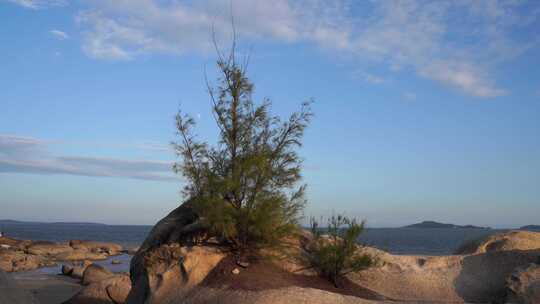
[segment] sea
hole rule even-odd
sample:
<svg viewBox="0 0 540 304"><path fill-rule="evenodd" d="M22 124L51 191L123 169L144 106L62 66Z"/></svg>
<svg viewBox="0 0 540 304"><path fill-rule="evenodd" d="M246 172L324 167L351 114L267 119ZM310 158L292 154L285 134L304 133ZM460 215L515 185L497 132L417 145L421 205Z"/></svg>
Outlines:
<svg viewBox="0 0 540 304"><path fill-rule="evenodd" d="M394 254L407 255L449 255L454 253L463 243L506 230L465 228L369 228L360 236L359 243L375 247ZM20 222L1 222L0 228L5 235L19 239L23 239L60 242L76 239L112 242L120 244L126 248L138 247L144 240L153 226L135 225L112 225L76 223L42 223ZM96 262L114 272L128 272L131 256L125 254ZM18 278L33 277L38 274L54 275L60 273L61 264L53 266L16 274Z"/></svg>
<svg viewBox="0 0 540 304"><path fill-rule="evenodd" d="M360 236L359 243L375 247L395 254L418 255L448 255L453 253L465 242L503 231L494 229L460 228L369 228ZM125 247L136 247L142 243L152 228L152 226L138 225L114 225L66 223L57 223L3 222L0 227L6 235L20 239L38 240L60 242L75 239L112 242L120 244Z"/></svg>

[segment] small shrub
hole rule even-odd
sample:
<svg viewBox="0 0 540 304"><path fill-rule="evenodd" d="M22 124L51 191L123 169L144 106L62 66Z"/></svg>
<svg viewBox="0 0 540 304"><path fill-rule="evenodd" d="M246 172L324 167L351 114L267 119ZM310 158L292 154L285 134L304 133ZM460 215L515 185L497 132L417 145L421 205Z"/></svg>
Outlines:
<svg viewBox="0 0 540 304"><path fill-rule="evenodd" d="M348 273L353 272L360 271L375 265L376 261L375 257L367 254L362 254L358 252L359 246L357 243L358 238L364 230L364 222L359 223L354 219L350 219L340 215L332 216L328 221L328 227L325 229L321 229L318 222L311 218L311 228L314 235L314 240L310 247L307 256L307 262L322 276L328 279L337 287L339 287L339 279ZM321 234L324 230L325 234Z"/></svg>

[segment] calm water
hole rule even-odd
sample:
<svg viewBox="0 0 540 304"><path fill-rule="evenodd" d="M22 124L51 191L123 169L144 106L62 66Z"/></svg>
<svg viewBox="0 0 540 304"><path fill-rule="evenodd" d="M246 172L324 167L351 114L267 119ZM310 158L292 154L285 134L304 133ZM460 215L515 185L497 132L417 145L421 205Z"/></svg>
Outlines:
<svg viewBox="0 0 540 304"><path fill-rule="evenodd" d="M366 231L359 241L363 243L397 254L442 255L452 254L463 242L482 237L502 230L472 229L429 229L407 228L373 228ZM58 242L74 239L115 242L124 246L139 246L153 226L92 225L19 223L17 224L4 224L3 229L6 234L13 237L23 239L54 241Z"/></svg>

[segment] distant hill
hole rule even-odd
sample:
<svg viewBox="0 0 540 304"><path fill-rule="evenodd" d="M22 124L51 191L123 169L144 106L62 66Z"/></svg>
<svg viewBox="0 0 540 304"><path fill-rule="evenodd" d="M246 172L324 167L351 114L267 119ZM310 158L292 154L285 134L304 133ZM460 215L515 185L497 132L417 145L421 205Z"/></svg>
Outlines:
<svg viewBox="0 0 540 304"><path fill-rule="evenodd" d="M100 223L82 222L40 222L24 221L20 221L5 219L7 220L0 220L0 225L9 225L30 224L37 224L56 225L107 225L105 224Z"/></svg>
<svg viewBox="0 0 540 304"><path fill-rule="evenodd" d="M425 229L434 228L452 228L471 229L491 229L488 227L482 227L471 225L464 225L464 226L452 224L441 223L433 221L423 221L423 222L406 226L402 228L421 228Z"/></svg>
<svg viewBox="0 0 540 304"><path fill-rule="evenodd" d="M540 232L540 225L525 225L527 226L520 227L519 230L521 230L536 231Z"/></svg>

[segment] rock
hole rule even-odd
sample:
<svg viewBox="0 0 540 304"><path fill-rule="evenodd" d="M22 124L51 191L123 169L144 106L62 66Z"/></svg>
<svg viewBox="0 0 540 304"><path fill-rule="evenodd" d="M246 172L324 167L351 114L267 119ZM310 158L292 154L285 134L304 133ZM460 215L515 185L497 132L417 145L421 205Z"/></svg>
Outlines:
<svg viewBox="0 0 540 304"><path fill-rule="evenodd" d="M0 249L0 269L1 269L7 272L11 272L24 271L36 269L45 266L51 266L55 264L54 262L50 261L44 257L33 255L27 254L23 252L9 249Z"/></svg>
<svg viewBox="0 0 540 304"><path fill-rule="evenodd" d="M71 275L71 277L78 279L82 279L85 270L88 267L93 264L92 263L91 261L86 260L84 261L78 265L74 265L73 268Z"/></svg>
<svg viewBox="0 0 540 304"><path fill-rule="evenodd" d="M514 303L533 304L540 303L540 266L536 264L531 264L527 267L518 268L507 280L508 287L506 303Z"/></svg>
<svg viewBox="0 0 540 304"><path fill-rule="evenodd" d="M68 253L73 251L73 248L66 244L60 244L49 242L35 242L30 245L27 249L27 253L29 254L43 256L56 256L56 255Z"/></svg>
<svg viewBox="0 0 540 304"><path fill-rule="evenodd" d="M237 261L236 264L241 267L244 268L248 268L250 264L248 263L250 262L244 261Z"/></svg>
<svg viewBox="0 0 540 304"><path fill-rule="evenodd" d="M91 264L84 270L82 278L82 284L84 285L88 285L92 283L98 282L110 277L114 274L102 266L95 264Z"/></svg>
<svg viewBox="0 0 540 304"><path fill-rule="evenodd" d="M498 233L479 240L470 242L462 247L456 254L476 254L497 251L526 250L536 250L540 249L540 232L520 231L511 231L503 233Z"/></svg>
<svg viewBox="0 0 540 304"><path fill-rule="evenodd" d="M159 221L153 228L139 249L131 260L130 269L131 282L134 287L128 298L128 303L144 303L152 294L157 293L153 285L160 275L165 275L167 267L171 267L170 272L171 274L176 272L178 276L175 281L182 280L180 274L180 265L185 268L179 260L182 256L181 246L192 244L194 239L203 229L202 225L198 222L198 218L192 207L192 203L187 201L171 212L164 218ZM211 261L215 255L211 254ZM186 284L179 283L181 287Z"/></svg>
<svg viewBox="0 0 540 304"><path fill-rule="evenodd" d="M121 304L126 303L126 298L130 291L131 287L130 278L126 275L114 275L105 279L91 284L83 288L80 292L64 303L65 304Z"/></svg>
<svg viewBox="0 0 540 304"><path fill-rule="evenodd" d="M55 257L56 260L65 261L71 261L92 260L105 260L108 258L108 254L89 251L82 249L77 249L70 252L67 252L59 254Z"/></svg>
<svg viewBox="0 0 540 304"><path fill-rule="evenodd" d="M115 259L114 258L111 262L112 265L117 265L122 264L122 261Z"/></svg>
<svg viewBox="0 0 540 304"><path fill-rule="evenodd" d="M347 275L348 279L358 285L373 291L387 298L404 301L436 302L442 299L452 302L461 302L486 303L499 300L504 297L506 286L506 279L515 269L529 264L535 260L540 251L528 250L511 250L509 251L494 251L485 253L470 255L440 256L402 256L383 253L378 254L383 266L368 269L360 272Z"/></svg>
<svg viewBox="0 0 540 304"><path fill-rule="evenodd" d="M240 274L240 270L238 268L234 268L231 272L232 274L236 275Z"/></svg>
<svg viewBox="0 0 540 304"><path fill-rule="evenodd" d="M195 286L201 282L207 275L226 255L219 248L203 246L181 247L177 244L163 245L154 250L148 252L144 259L143 269L138 271L145 273L132 284L133 288L128 297L128 303L132 304L145 303L166 303L178 298L187 293Z"/></svg>
<svg viewBox="0 0 540 304"><path fill-rule="evenodd" d="M124 250L123 253L125 253L129 255L135 255L139 249L140 247L138 246L136 247L131 247Z"/></svg>
<svg viewBox="0 0 540 304"><path fill-rule="evenodd" d="M63 264L61 268L61 273L64 275L71 275L73 271L73 266L67 265L68 264Z"/></svg>
<svg viewBox="0 0 540 304"><path fill-rule="evenodd" d="M367 300L352 296L344 295L312 288L307 288L293 287L255 291L249 290L220 289L204 288L200 287L196 289L185 297L179 302L174 303L193 304L209 304L213 303L228 304L250 304L254 303L261 304L294 304L299 303L308 304L325 304L329 303L336 304L379 304L383 303L394 304L406 304L403 302L384 302Z"/></svg>
<svg viewBox="0 0 540 304"><path fill-rule="evenodd" d="M106 242L89 241L79 240L72 240L68 243L73 249L77 250L86 251L94 253L110 255L117 255L121 253L123 249L122 246L114 243Z"/></svg>
<svg viewBox="0 0 540 304"><path fill-rule="evenodd" d="M37 304L36 299L30 294L25 291L17 285L15 281L11 279L7 273L0 269L0 303L5 304Z"/></svg>

